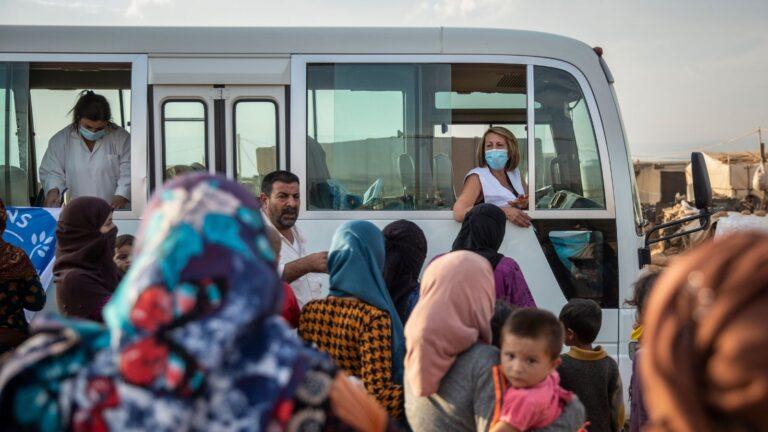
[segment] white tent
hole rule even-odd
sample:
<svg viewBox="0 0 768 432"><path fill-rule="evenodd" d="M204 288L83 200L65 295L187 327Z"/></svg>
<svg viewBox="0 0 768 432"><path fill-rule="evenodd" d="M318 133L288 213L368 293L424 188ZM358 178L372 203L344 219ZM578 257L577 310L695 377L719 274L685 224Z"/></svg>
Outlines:
<svg viewBox="0 0 768 432"><path fill-rule="evenodd" d="M761 162L759 152L734 152L726 153L704 152L704 157L711 183L713 195L724 197L741 199L753 192L752 181L754 174ZM687 194L689 200L693 200L693 193L691 167L690 162L686 168L686 178L688 186Z"/></svg>

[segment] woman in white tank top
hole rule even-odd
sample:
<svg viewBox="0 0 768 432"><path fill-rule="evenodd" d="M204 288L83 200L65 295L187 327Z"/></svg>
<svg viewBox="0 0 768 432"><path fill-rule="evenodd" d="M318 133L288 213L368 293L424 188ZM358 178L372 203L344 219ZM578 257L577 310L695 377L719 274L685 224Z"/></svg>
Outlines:
<svg viewBox="0 0 768 432"><path fill-rule="evenodd" d="M512 132L502 127L496 126L488 129L483 136L483 145L478 147L476 154L477 167L469 171L466 176L463 190L453 207L455 221L462 222L466 213L478 203L489 203L499 206L504 212L508 220L518 226L526 227L530 225L530 218L524 211L528 205L528 198L525 185L521 177L518 167L520 160L520 153L518 143Z"/></svg>

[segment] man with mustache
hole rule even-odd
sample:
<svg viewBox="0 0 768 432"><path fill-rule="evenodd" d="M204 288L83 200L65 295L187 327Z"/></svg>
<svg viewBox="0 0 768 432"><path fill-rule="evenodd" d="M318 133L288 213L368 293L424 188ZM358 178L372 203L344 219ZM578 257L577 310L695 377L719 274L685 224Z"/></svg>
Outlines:
<svg viewBox="0 0 768 432"><path fill-rule="evenodd" d="M301 308L311 300L322 298L322 287L319 277L312 273L327 273L327 251L307 254L305 247L306 240L299 230L295 225L298 216L300 204L300 195L299 178L291 172L279 170L267 174L262 181L260 199L263 205L262 210L266 222L274 227L281 234L282 248L278 270L284 280L291 285Z"/></svg>

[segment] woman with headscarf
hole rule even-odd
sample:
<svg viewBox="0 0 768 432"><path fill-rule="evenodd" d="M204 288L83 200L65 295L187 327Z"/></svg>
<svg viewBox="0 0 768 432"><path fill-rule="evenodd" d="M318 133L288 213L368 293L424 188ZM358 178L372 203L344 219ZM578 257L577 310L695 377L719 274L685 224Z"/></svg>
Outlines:
<svg viewBox="0 0 768 432"><path fill-rule="evenodd" d="M433 261L425 271L421 286L420 298L405 328L407 351L405 362L406 413L409 423L414 430L468 431L487 430L493 413L494 393L491 369L499 360L498 350L491 346L491 321L495 298L492 272L489 263L479 255L464 251L447 253Z"/></svg>
<svg viewBox="0 0 768 432"><path fill-rule="evenodd" d="M427 242L424 233L415 223L405 220L398 220L387 225L382 231L385 241L385 263L383 273L383 277L402 324L406 322L413 308L418 300L419 292L419 275L427 255Z"/></svg>
<svg viewBox="0 0 768 432"><path fill-rule="evenodd" d="M521 307L537 307L520 268L516 261L499 253L505 234L506 224L506 218L503 211L497 206L492 204L479 204L466 213L460 231L453 244L452 251L465 250L472 251L486 258L492 264L494 275L496 298L507 302L511 305Z"/></svg>
<svg viewBox="0 0 768 432"><path fill-rule="evenodd" d="M141 225L134 262L104 312L108 332L89 322L40 323L46 329L20 348L0 372L0 423L11 429L193 431L222 430L264 431L334 430L383 431L388 425L385 411L335 367L329 357L302 345L277 314L282 304L282 291L256 198L233 181L205 174L180 177L166 184L152 199Z"/></svg>
<svg viewBox="0 0 768 432"><path fill-rule="evenodd" d="M328 298L310 302L302 310L298 334L305 340L313 343L322 351L328 352L340 366L361 380L368 392L376 398L394 418L401 418L403 414L402 380L405 343L401 321L382 277L385 255L384 240L380 230L368 221L350 221L340 226L334 234L328 259L328 268L330 276L330 289Z"/></svg>
<svg viewBox="0 0 768 432"><path fill-rule="evenodd" d="M35 269L26 253L21 249L3 240L2 236L5 231L8 217L4 203L0 199L0 354L16 347L27 338L29 330L24 310L39 311L44 307L46 299L45 293Z"/></svg>
<svg viewBox="0 0 768 432"><path fill-rule="evenodd" d="M493 274L488 261L479 255L466 251L447 253L433 261L425 271L422 281L420 298L405 328L407 351L405 362L405 401L406 415L411 428L416 431L466 432L487 431L491 425L496 405L496 394L492 369L499 363L499 350L490 345L492 336L491 323L495 300ZM572 417L584 414L580 403L569 403L557 421L541 431L561 430L564 425L573 423Z"/></svg>
<svg viewBox="0 0 768 432"><path fill-rule="evenodd" d="M59 217L56 233L57 242L56 251L56 259L53 270L58 308L64 316L86 319L102 322L102 309L112 295L119 281L119 271L112 258L114 254L117 229L112 220L112 207L102 199L94 197L80 197L74 199L64 207Z"/></svg>
<svg viewBox="0 0 768 432"><path fill-rule="evenodd" d="M765 430L768 420L768 337L764 320L768 312L768 237L764 233L746 232L731 235L703 245L680 258L659 277L650 296L643 318L644 328L642 353L638 352L642 384L650 421L643 430L684 432L739 431Z"/></svg>

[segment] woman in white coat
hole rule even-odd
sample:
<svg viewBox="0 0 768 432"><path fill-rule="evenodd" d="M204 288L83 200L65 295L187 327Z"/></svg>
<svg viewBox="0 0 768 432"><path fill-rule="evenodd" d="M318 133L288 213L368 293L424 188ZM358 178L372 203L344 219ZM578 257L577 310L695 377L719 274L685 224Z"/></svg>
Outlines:
<svg viewBox="0 0 768 432"><path fill-rule="evenodd" d="M476 157L477 167L469 171L465 177L464 187L453 208L454 218L457 222L462 222L467 212L479 203L487 203L499 206L504 212L508 220L514 224L523 227L530 226L530 218L524 211L528 206L528 197L525 192L526 188L520 174L518 167L521 158L517 140L511 131L503 127L495 126L490 128L484 133L481 146L477 148Z"/></svg>
<svg viewBox="0 0 768 432"><path fill-rule="evenodd" d="M94 196L109 202L114 209L124 208L130 200L130 136L127 131L111 122L111 110L106 98L90 90L82 93L73 110L73 122L53 136L43 157L40 168L40 179L44 190L46 207L57 207L61 205L62 197L65 190L69 191L70 200L82 196Z"/></svg>

